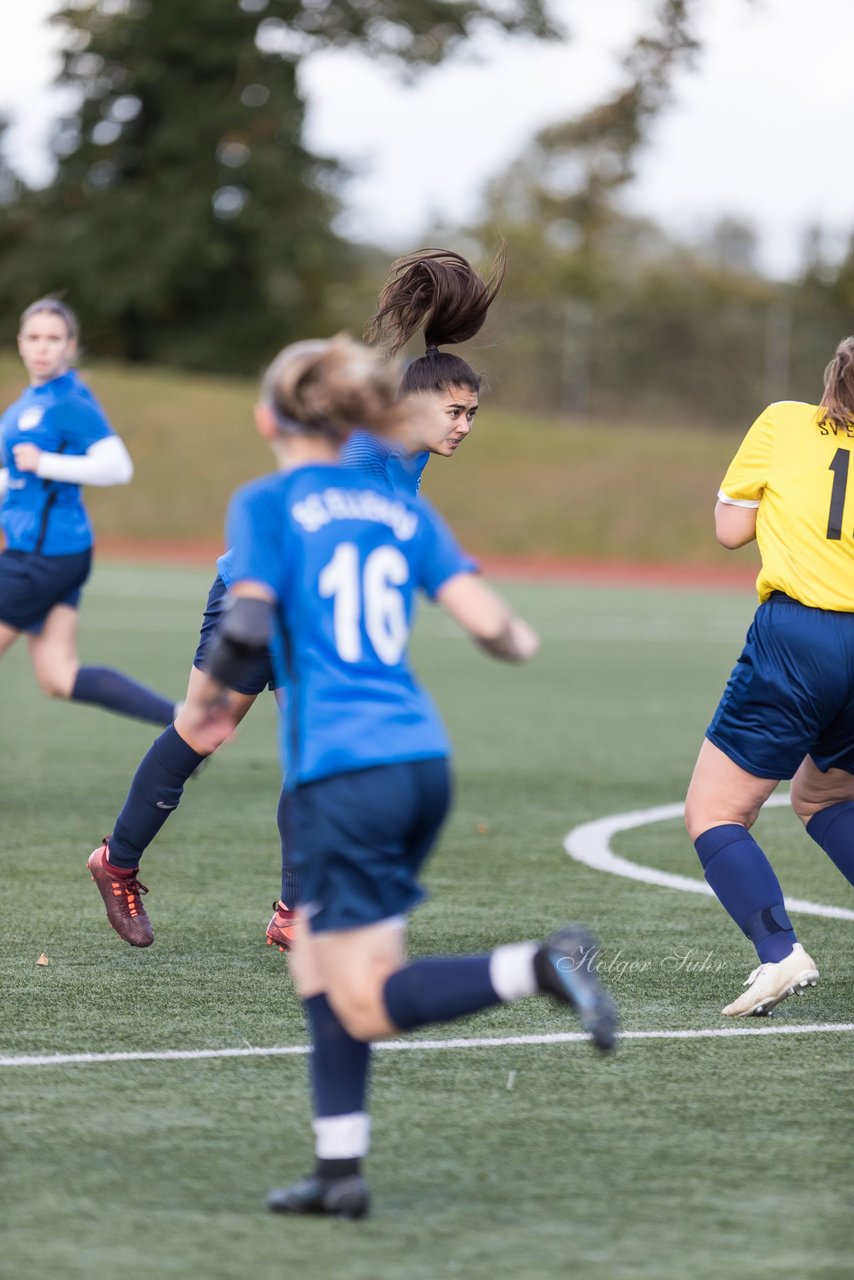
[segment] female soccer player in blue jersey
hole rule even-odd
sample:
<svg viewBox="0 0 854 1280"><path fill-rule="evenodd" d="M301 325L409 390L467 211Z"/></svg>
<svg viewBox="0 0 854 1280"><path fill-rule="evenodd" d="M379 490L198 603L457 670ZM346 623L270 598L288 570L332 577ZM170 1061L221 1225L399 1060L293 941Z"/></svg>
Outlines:
<svg viewBox="0 0 854 1280"><path fill-rule="evenodd" d="M226 691L240 686L252 664L270 648L286 695L281 706L281 745L286 771L288 843L300 886L301 919L289 960L311 1029L317 1167L313 1176L270 1195L269 1207L276 1212L363 1216L369 1204L359 1165L368 1148L369 1124L365 1101L371 1041L526 996L546 993L574 1007L599 1049L613 1045L615 1009L582 958L592 941L579 926L567 927L542 944L503 945L488 955L433 957L405 963L405 915L425 896L417 880L446 814L450 796L447 735L432 702L414 680L406 657L416 591L435 599L491 656L510 661L528 660L538 648L538 637L485 584L428 503L391 493L385 485L340 464L339 449L355 423L383 433L401 413L398 374L377 352L341 337L328 341L296 344L279 354L264 379L256 423L273 447L282 470L237 492L227 520L234 579L212 648L200 698L208 717L194 726L199 739L233 723ZM420 397L411 397L411 415L418 415Z"/></svg>
<svg viewBox="0 0 854 1280"><path fill-rule="evenodd" d="M823 848L849 882L854 884L854 512L848 494L850 456L854 437L854 337L842 341L825 373L824 393L819 405L796 402L773 403L755 420L724 477L715 513L718 541L732 549L757 539L762 563L757 582L760 603L744 647L703 741L686 800L686 824L713 891L756 949L759 962L744 984L748 989L722 1011L727 1016L766 1015L789 996L816 983L819 971L796 937L776 874L749 830L780 779L792 779L791 801L808 834Z"/></svg>
<svg viewBox="0 0 854 1280"><path fill-rule="evenodd" d="M479 332L504 279L507 263L505 246L501 247L487 279L483 281L463 256L446 249L424 249L395 260L379 298L377 311L366 327L366 339L381 342L390 356L397 355L416 334L423 331L425 353L407 363L402 380L402 393L428 393L443 397L444 432L441 418L407 450L365 431L354 431L342 449L341 461L387 481L398 492L413 494L419 492L422 474L431 453L451 458L470 433L479 404L482 377L460 356L439 348L469 340Z"/></svg>
<svg viewBox="0 0 854 1280"><path fill-rule="evenodd" d="M429 456L451 457L470 432L478 406L481 377L463 358L438 348L468 340L479 332L505 275L507 256L502 246L485 281L463 257L449 249L425 249L394 261L368 329L393 355L421 330L427 351L407 364L402 379L403 391L436 395L429 413L422 413L413 424L406 442L382 439L370 432L356 429L342 447L341 464L362 471L397 493L416 495ZM232 576L231 552L218 561L183 707L175 721L154 743L140 763L110 838L91 854L88 865L104 901L111 925L132 946L149 946L155 937L140 895L136 873L145 850L180 803L185 782L219 744L199 743L191 726L198 709L197 694L210 640L217 623ZM285 950L292 940L295 914L290 905L297 893L282 834L282 888L267 929L267 940ZM274 685L270 659L260 659L230 696L234 718L239 723L262 691ZM283 831L284 792L279 811L279 830Z"/></svg>
<svg viewBox="0 0 854 1280"><path fill-rule="evenodd" d="M32 665L41 689L50 696L98 705L119 713L160 724L172 723L174 703L110 668L80 666L77 654L78 603L91 567L93 535L79 486L126 484L133 474L132 462L122 441L115 434L95 398L71 367L77 350L78 328L74 314L63 302L47 297L30 304L21 319L17 346L30 379L29 389L0 417L0 493L3 497L0 520L7 546L0 556L0 656L24 632Z"/></svg>

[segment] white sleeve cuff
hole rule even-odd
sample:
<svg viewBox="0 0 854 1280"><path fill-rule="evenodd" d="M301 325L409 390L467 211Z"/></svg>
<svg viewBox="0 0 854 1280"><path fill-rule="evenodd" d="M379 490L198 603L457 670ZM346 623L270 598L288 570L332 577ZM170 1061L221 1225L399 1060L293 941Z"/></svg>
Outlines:
<svg viewBox="0 0 854 1280"><path fill-rule="evenodd" d="M37 474L40 478L74 484L86 484L104 487L128 483L133 476L133 463L123 441L117 435L111 435L95 442L83 456L70 456L43 452L38 461Z"/></svg>
<svg viewBox="0 0 854 1280"><path fill-rule="evenodd" d="M757 500L740 500L729 497L723 490L719 490L717 497L719 501L727 505L732 505L738 507L753 509L758 508L761 503Z"/></svg>
<svg viewBox="0 0 854 1280"><path fill-rule="evenodd" d="M2 499L5 494L8 487L8 483L9 473L7 468L0 468L0 499Z"/></svg>

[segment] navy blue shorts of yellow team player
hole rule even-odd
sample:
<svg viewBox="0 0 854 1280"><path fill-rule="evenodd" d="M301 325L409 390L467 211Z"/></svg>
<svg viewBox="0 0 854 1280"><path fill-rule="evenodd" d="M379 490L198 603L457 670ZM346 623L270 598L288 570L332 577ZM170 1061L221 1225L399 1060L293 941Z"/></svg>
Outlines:
<svg viewBox="0 0 854 1280"><path fill-rule="evenodd" d="M448 760L435 758L379 766L341 774L298 786L289 796L285 809L286 839L291 866L299 882L300 905L309 916L313 933L359 928L401 916L414 908L426 896L416 877L435 842L450 803L451 783Z"/></svg>
<svg viewBox="0 0 854 1280"><path fill-rule="evenodd" d="M201 627L198 646L192 665L200 670L205 670L207 654L218 624L223 612L224 602L228 589L221 577L217 576L210 589ZM274 690L276 683L272 660L268 653L248 664L244 681L235 687L237 692L249 695L255 695L267 689Z"/></svg>
<svg viewBox="0 0 854 1280"><path fill-rule="evenodd" d="M743 649L705 736L739 766L757 777L790 780L807 754L822 772L834 767L854 774L854 614L810 608L776 591L757 610Z"/></svg>
<svg viewBox="0 0 854 1280"><path fill-rule="evenodd" d="M0 555L0 621L15 630L36 633L40 631L50 610L60 604L77 608L82 588L90 573L92 556L91 548L82 552L61 556L45 556L37 553L6 549Z"/></svg>

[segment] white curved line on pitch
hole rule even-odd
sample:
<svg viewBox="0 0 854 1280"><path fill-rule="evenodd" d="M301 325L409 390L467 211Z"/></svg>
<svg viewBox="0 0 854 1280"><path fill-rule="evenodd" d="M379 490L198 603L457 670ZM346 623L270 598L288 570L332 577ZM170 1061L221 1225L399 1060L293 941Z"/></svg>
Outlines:
<svg viewBox="0 0 854 1280"><path fill-rule="evenodd" d="M572 829L564 839L564 848L572 859L597 870L646 883L688 892L714 896L710 887L704 881L637 864L611 851L610 840L618 833L646 825L682 817L684 810L683 804L670 804L613 815L586 823ZM854 910L787 897L786 905L789 910L800 913L854 921ZM782 807L789 803L788 794L771 795L764 807Z"/></svg>
<svg viewBox="0 0 854 1280"><path fill-rule="evenodd" d="M310 1045L186 1050L137 1051L0 1057L0 1067L42 1067L97 1064L134 1061L193 1061L207 1059L294 1056L304 1056L310 1052ZM798 1035L820 1033L854 1033L854 1023L831 1023L827 1024L791 1024L667 1030L623 1031L618 1033L618 1041L677 1040L735 1038L763 1035ZM520 1035L516 1036L427 1040L392 1040L374 1043L372 1049L378 1051L423 1051L532 1046L589 1042L589 1036L583 1032Z"/></svg>

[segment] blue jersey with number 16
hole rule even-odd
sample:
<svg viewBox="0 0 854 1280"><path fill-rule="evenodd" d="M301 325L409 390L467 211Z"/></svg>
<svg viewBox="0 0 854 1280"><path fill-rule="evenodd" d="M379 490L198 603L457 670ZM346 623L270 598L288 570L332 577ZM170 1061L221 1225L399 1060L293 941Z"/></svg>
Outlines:
<svg viewBox="0 0 854 1280"><path fill-rule="evenodd" d="M227 533L232 553L231 582L250 580L265 584L276 597L276 634L271 646L279 680L288 692L281 727L287 789L312 780L386 763L442 757L450 752L445 730L430 697L416 684L408 664L407 651L415 594L420 588L431 598L455 574L476 570L476 565L459 547L445 524L425 501L397 495L357 471L334 465L311 465L253 482L237 492L230 506Z"/></svg>

